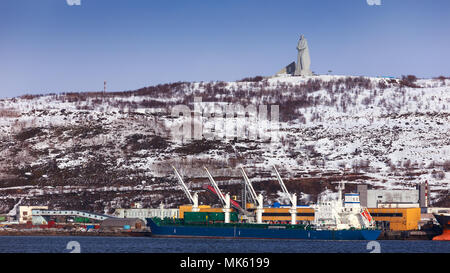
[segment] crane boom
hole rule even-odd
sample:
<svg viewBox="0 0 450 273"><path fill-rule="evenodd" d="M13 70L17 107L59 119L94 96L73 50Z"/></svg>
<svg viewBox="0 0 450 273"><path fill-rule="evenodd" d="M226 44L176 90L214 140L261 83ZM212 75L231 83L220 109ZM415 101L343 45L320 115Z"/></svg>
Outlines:
<svg viewBox="0 0 450 273"><path fill-rule="evenodd" d="M288 195L291 202L292 204L293 202L293 200L284 183L276 167L274 166L273 166L275 170L277 177L279 183L284 193Z"/></svg>
<svg viewBox="0 0 450 273"><path fill-rule="evenodd" d="M225 195L221 192L217 184L210 173L206 167L204 167L208 175L210 181L213 185L217 194L222 202L224 206L223 209L225 219L224 222L226 223L230 223L230 217L231 207L230 209L231 201L230 196L228 193Z"/></svg>
<svg viewBox="0 0 450 273"><path fill-rule="evenodd" d="M193 202L194 204L194 199L191 194L189 190L183 180L181 176L177 170L174 166L172 166L179 181L182 189L192 204Z"/></svg>
<svg viewBox="0 0 450 273"><path fill-rule="evenodd" d="M245 183L249 190L251 196L254 202L256 203L258 199L257 196L257 195L246 173L242 166L241 167L241 172L244 178Z"/></svg>
<svg viewBox="0 0 450 273"><path fill-rule="evenodd" d="M256 217L256 222L259 224L263 224L262 217L264 211L263 204L263 198L262 194L257 195L243 167L241 165L241 171L245 181L247 187L249 188L250 194L254 202L257 206L255 211Z"/></svg>
<svg viewBox="0 0 450 273"><path fill-rule="evenodd" d="M297 215L296 217L297 211L297 198L295 193L291 195L288 191L280 175L275 166L273 166L276 172L277 178L279 182L281 187L285 194L287 194L291 203L291 208L289 211L291 214L291 224L294 225L297 223Z"/></svg>
<svg viewBox="0 0 450 273"><path fill-rule="evenodd" d="M227 203L226 202L225 198L214 179L206 167L204 167L208 175L208 177L214 188L216 192L219 197L219 198L222 203L223 204Z"/></svg>

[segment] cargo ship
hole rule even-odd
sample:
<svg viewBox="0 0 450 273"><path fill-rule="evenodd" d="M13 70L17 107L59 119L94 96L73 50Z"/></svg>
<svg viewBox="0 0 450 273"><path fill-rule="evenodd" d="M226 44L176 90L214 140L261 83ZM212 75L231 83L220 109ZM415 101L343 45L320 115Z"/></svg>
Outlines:
<svg viewBox="0 0 450 273"><path fill-rule="evenodd" d="M440 235L433 238L433 240L440 241L450 241L450 213L445 213L439 214L435 213L437 214L433 214L436 219L439 223L442 228L443 233Z"/></svg>
<svg viewBox="0 0 450 273"><path fill-rule="evenodd" d="M147 225L150 229L153 237L173 237L259 239L292 239L315 240L376 240L382 231L375 228L375 222L367 209L360 206L359 194L345 194L345 201L342 197L343 183L339 183L338 199L336 200L326 195L319 197L317 204L313 205L315 220L306 224L297 222L297 199L295 194L290 194L276 168L274 167L278 180L283 191L289 197L290 205L291 223L268 223L262 221L263 203L263 198L261 194L257 195L243 168L241 168L245 184L256 207L256 211L250 212L243 208L236 202L231 202L229 193L223 194L209 171L205 168L209 179L213 187L207 187L210 191L217 195L223 206L222 212L201 212L198 206L198 197L196 193L192 196L177 169L172 166L183 190L193 205L191 212L184 212L184 218L168 218L160 217L146 218ZM232 206L237 211L231 211Z"/></svg>
<svg viewBox="0 0 450 273"><path fill-rule="evenodd" d="M313 206L315 213L315 219L311 223L305 224L292 223L290 224L260 223L252 222L241 222L245 215L239 215L238 212L230 212L226 205L223 213L217 212L201 212L197 211L185 212L183 219L175 218L146 218L147 224L151 231L152 236L157 237L188 237L213 238L258 239L292 239L315 240L375 240L379 237L381 230L375 228L375 222L366 208L362 208L359 204L359 195L355 194L345 194L345 202L340 198L337 200L330 200L322 197L317 204ZM229 202L229 197L224 199Z"/></svg>
<svg viewBox="0 0 450 273"><path fill-rule="evenodd" d="M379 236L382 230L370 229L358 229L336 230L317 229L311 226L306 225L274 224L232 223L213 223L209 222L201 223L186 223L180 219L173 219L147 218L147 224L151 231L152 236L156 237L203 238L220 238L243 239L292 239L315 240L376 240Z"/></svg>

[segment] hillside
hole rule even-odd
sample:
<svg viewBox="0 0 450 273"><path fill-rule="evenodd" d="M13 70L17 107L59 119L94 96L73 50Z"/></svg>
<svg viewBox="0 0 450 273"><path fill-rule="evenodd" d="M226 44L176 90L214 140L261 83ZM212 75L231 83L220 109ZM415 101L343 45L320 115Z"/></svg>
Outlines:
<svg viewBox="0 0 450 273"><path fill-rule="evenodd" d="M332 182L344 180L350 182L346 189L353 190L356 183L367 183L378 188L409 188L427 180L432 191L431 199L434 204L450 206L450 79L442 77L435 79L390 79L340 76L253 78L235 82L183 82L153 86L132 91L105 93L94 92L40 95L32 95L0 100L0 213L6 213L19 204L47 205L56 209L81 209L107 213L118 207L125 207L138 200L146 207L156 207L162 202L171 207L187 202L174 177L170 164L176 165L192 189L201 190L200 202L213 204L219 201L200 187L208 180L202 167L206 165L224 190L240 197L242 179L237 166L244 165L257 191L263 191L266 202L285 201L271 167L272 163L277 165L289 191L296 192L302 202L314 201L319 193L327 189L334 189ZM185 105L194 110L194 97L202 97L202 111L215 111L228 103L244 105L278 105L280 116L278 137L269 139L228 139L220 137L231 128L216 114L202 120L206 129L212 126L215 139L187 141L173 134L174 128L183 122L183 118L171 116L174 105ZM250 130L263 126L265 122L236 114L231 125L241 125Z"/></svg>

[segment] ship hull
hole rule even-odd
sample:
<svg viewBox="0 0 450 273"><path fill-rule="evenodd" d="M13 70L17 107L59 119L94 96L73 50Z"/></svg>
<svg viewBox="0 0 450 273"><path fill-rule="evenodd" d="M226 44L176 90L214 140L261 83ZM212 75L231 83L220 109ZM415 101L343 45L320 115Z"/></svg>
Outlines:
<svg viewBox="0 0 450 273"><path fill-rule="evenodd" d="M433 240L438 241L450 241L450 215L448 214L434 214L435 217L437 221L438 221L442 228L443 233L440 235L433 238Z"/></svg>
<svg viewBox="0 0 450 273"><path fill-rule="evenodd" d="M313 240L376 240L379 236L381 232L380 230L314 230L292 229L280 229L260 228L238 227L240 226L228 227L200 226L180 225L158 225L151 218L147 219L147 223L151 230L152 236L159 237L185 237L214 238L254 239L290 239Z"/></svg>

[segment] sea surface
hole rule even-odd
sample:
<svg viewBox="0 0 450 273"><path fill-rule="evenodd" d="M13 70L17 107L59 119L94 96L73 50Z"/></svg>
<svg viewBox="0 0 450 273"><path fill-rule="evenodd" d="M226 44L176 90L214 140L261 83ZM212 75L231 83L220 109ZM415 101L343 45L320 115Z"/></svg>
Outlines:
<svg viewBox="0 0 450 273"><path fill-rule="evenodd" d="M189 239L167 238L135 237L118 237L56 236L0 236L0 253L67 253L71 252L92 253L209 253L368 253L372 252L389 253L450 253L450 242L438 241L331 241L273 240L229 239Z"/></svg>

